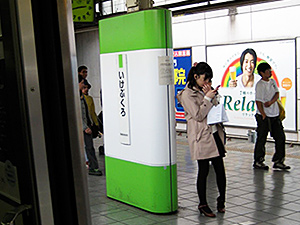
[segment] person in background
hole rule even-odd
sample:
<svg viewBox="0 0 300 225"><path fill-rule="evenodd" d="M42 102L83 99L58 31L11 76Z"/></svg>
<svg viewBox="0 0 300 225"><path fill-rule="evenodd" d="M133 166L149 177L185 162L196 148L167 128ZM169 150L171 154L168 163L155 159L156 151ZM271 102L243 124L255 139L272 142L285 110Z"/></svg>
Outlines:
<svg viewBox="0 0 300 225"><path fill-rule="evenodd" d="M255 116L257 123L257 137L255 145L254 154L254 162L253 167L257 169L262 169L267 170L270 168L264 163L265 159L265 146L267 137L269 131L275 142L275 153L273 156L272 160L274 163L273 168L285 170L290 169L290 166L284 165L285 155L285 135L282 123L279 117L279 108L277 102L278 97L279 99L279 91L275 81L276 80L270 79L272 76L272 71L271 66L267 63L262 63L258 65L257 70L261 77L261 80L257 84L255 90L255 99L257 107L257 112Z"/></svg>
<svg viewBox="0 0 300 225"><path fill-rule="evenodd" d="M216 217L208 205L206 197L206 188L207 178L209 171L209 163L211 162L215 171L219 195L217 199L217 211L220 213L225 213L225 204L226 178L223 157L225 157L224 136L224 132L222 124L207 125L207 116L211 108L219 103L216 98L217 90L213 90L210 85L213 74L211 67L206 62L200 62L192 67L188 74L187 85L177 96L177 98L182 105L185 111L185 117L187 121L187 130L189 146L192 160L197 160L198 165L197 190L200 202L198 206L200 213L208 217Z"/></svg>
<svg viewBox="0 0 300 225"><path fill-rule="evenodd" d="M83 90L85 86L84 81L85 83L85 79L81 76L79 74L78 78L79 82L80 97L81 103L82 117L83 129L84 139L86 154L88 159L89 165L89 175L93 175L100 176L102 175L102 173L99 169L98 163L93 144L93 140L91 126L91 120L89 115L88 106L82 93Z"/></svg>
<svg viewBox="0 0 300 225"><path fill-rule="evenodd" d="M238 87L243 89L244 88L255 88L256 83L260 80L260 76L254 73L255 67L256 69L257 57L256 53L253 49L249 48L242 52L240 59L240 63L242 72L242 74L235 79L237 80L230 80L229 83L229 87Z"/></svg>
<svg viewBox="0 0 300 225"><path fill-rule="evenodd" d="M87 79L86 78L88 74L88 68L86 66L82 65L78 67L78 75L82 76L83 79Z"/></svg>
<svg viewBox="0 0 300 225"><path fill-rule="evenodd" d="M95 125L97 127L99 127L99 124L97 116L95 112L95 107L93 97L89 95L89 90L91 87L87 80L84 80L84 86L82 92L88 107L89 115L91 119L93 124L92 126ZM89 168L89 165L86 153L85 156L86 160L87 168ZM101 135L100 132L98 136ZM94 134L93 137L94 138L95 138ZM93 134L93 131L92 132Z"/></svg>
<svg viewBox="0 0 300 225"><path fill-rule="evenodd" d="M82 92L86 102L88 106L89 115L92 121L91 122L98 127L99 127L99 124L97 114L95 112L95 107L93 97L89 95L89 90L91 87L87 80L84 80L84 86Z"/></svg>

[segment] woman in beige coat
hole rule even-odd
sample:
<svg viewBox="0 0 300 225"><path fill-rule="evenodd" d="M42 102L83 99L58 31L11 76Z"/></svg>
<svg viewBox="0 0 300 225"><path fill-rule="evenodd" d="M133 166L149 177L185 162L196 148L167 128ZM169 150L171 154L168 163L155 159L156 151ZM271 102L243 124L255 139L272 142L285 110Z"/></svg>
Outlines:
<svg viewBox="0 0 300 225"><path fill-rule="evenodd" d="M217 208L218 212L223 213L225 212L225 201L226 179L223 157L225 156L224 139L224 134L223 125L221 124L207 125L207 114L213 106L219 104L216 97L217 95L217 90L213 90L210 84L213 74L211 67L206 62L201 62L192 67L188 75L187 81L187 85L177 96L185 111L185 117L187 121L187 131L190 150L192 160L197 160L198 164L197 190L200 202L198 206L199 211L206 216L211 217L217 216L212 212L207 203L206 196L206 185L209 168L209 161L211 161L216 174L217 185L219 190L219 196L217 199Z"/></svg>

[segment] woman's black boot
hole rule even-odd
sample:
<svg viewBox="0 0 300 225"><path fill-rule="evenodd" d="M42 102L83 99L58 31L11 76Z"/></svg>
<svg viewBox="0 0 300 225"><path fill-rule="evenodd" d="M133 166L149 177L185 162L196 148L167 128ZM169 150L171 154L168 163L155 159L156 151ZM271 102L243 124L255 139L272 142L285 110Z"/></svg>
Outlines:
<svg viewBox="0 0 300 225"><path fill-rule="evenodd" d="M216 216L208 206L209 205L200 205L199 203L198 210L199 210L201 214L203 214L208 217L216 217Z"/></svg>
<svg viewBox="0 0 300 225"><path fill-rule="evenodd" d="M217 209L219 213L225 213L225 201L218 198L217 201Z"/></svg>

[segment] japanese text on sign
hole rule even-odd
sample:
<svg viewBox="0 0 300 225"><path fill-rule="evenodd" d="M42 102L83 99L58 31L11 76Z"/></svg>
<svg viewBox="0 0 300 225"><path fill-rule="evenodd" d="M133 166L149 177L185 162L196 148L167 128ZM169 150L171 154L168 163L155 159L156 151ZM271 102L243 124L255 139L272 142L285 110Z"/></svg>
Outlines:
<svg viewBox="0 0 300 225"><path fill-rule="evenodd" d="M118 106L119 112L118 110L119 118L119 125L120 143L124 144L125 145L129 145L131 144L130 135L130 122L129 118L130 114L129 104L128 85L128 78L127 59L127 55L123 55L121 54L119 55L118 56L118 82Z"/></svg>
<svg viewBox="0 0 300 225"><path fill-rule="evenodd" d="M120 113L122 117L126 116L126 112L125 107L126 107L124 102L125 100L125 87L124 82L125 84L124 77L124 72L119 71L119 82L120 98Z"/></svg>
<svg viewBox="0 0 300 225"><path fill-rule="evenodd" d="M187 82L187 76L190 69L192 65L192 49L190 48L187 48L183 49L174 49L173 53L174 63L174 80L175 92L175 96L186 86ZM178 121L185 121L184 114L184 110L181 104L178 101L176 97L175 99L176 119Z"/></svg>
<svg viewBox="0 0 300 225"><path fill-rule="evenodd" d="M182 68L178 69L174 69L174 84L177 85L186 85L186 70Z"/></svg>
<svg viewBox="0 0 300 225"><path fill-rule="evenodd" d="M186 57L191 56L191 50L175 50L173 53L173 57Z"/></svg>

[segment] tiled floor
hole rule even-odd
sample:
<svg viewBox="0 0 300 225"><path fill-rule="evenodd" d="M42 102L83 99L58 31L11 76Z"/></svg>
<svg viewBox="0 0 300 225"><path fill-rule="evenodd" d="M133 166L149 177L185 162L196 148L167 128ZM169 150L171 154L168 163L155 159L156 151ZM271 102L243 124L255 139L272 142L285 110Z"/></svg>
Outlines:
<svg viewBox="0 0 300 225"><path fill-rule="evenodd" d="M181 136L177 135L177 158L178 180L178 212L166 215L156 215L119 202L106 197L105 176L100 177L88 176L90 202L93 225L104 224L143 224L141 225L154 224L168 225L177 224L181 225L204 224L215 225L240 224L246 225L253 224L276 224L293 225L300 224L300 145L291 146L286 144L286 164L293 168L288 172L280 171L271 169L267 171L252 169L253 157L253 144L243 139L232 139L227 142L226 148L228 153L225 162L227 181L227 190L226 213L222 214L218 213L216 218L208 218L199 214L197 209L198 201L195 185L197 170L196 162L190 160L189 152L187 142L185 135ZM217 190L213 168L211 168L208 179L208 187L207 191L208 203L213 211L216 211L216 204ZM268 142L266 146L267 151L266 162L270 167L272 166L271 159L274 148L274 143ZM99 159L102 171L104 171L104 158L102 155ZM95 140L95 147L99 145L99 140Z"/></svg>

